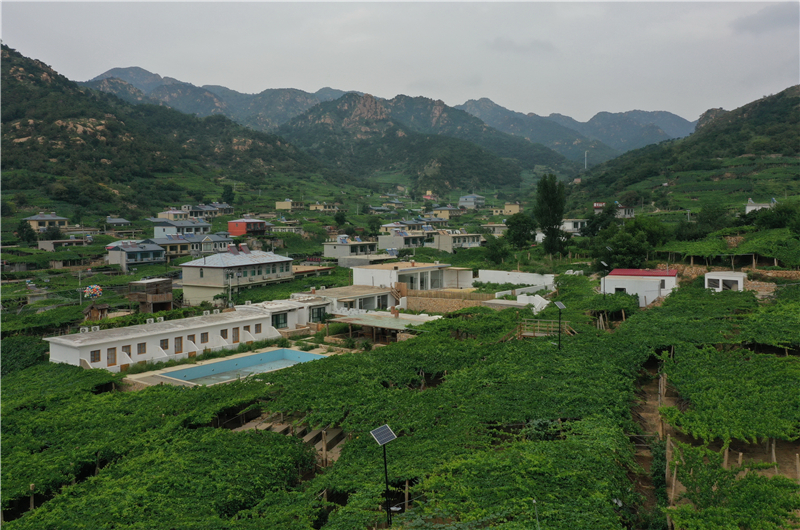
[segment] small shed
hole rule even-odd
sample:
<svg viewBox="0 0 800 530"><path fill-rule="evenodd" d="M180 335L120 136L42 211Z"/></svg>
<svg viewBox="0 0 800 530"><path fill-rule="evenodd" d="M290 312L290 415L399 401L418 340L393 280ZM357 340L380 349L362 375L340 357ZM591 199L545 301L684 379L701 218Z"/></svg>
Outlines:
<svg viewBox="0 0 800 530"><path fill-rule="evenodd" d="M93 303L83 309L84 319L86 321L97 321L108 318L109 304L97 304L93 302Z"/></svg>
<svg viewBox="0 0 800 530"><path fill-rule="evenodd" d="M677 288L677 270L622 269L613 269L601 282L601 292L610 294L621 292L638 295L639 300L639 306L644 307L663 296L667 296L673 289Z"/></svg>
<svg viewBox="0 0 800 530"><path fill-rule="evenodd" d="M704 281L704 285L706 289L711 289L717 292L726 290L743 291L746 279L748 274L742 272L728 271L713 271L705 274Z"/></svg>

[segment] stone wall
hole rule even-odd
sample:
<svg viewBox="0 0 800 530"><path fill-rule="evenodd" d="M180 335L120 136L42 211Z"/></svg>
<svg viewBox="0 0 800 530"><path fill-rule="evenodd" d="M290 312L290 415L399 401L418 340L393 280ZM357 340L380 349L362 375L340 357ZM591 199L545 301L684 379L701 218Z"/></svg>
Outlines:
<svg viewBox="0 0 800 530"><path fill-rule="evenodd" d="M446 313L469 307L473 307L482 305L482 300L471 300L432 298L407 297L407 309L413 311L417 311L437 313Z"/></svg>

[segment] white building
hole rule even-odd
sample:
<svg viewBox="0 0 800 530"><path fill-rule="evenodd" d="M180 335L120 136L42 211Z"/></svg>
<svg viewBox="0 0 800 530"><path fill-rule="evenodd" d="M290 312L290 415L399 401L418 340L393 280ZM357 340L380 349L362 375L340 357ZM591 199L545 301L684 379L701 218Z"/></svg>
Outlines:
<svg viewBox="0 0 800 530"><path fill-rule="evenodd" d="M336 314L343 311L356 310L382 310L397 305L398 300L390 287L377 287L362 285L354 285L342 287L314 290L309 293L298 293L292 294L292 301L298 301L308 306L309 322L317 322L313 313L316 308L317 315L323 305L327 313Z"/></svg>
<svg viewBox="0 0 800 530"><path fill-rule="evenodd" d="M70 364L87 368L102 368L114 372L126 371L131 364L186 359L203 352L237 347L239 343L244 343L280 337L279 329L289 327L294 328L298 322L298 304L282 303L274 303L270 306L261 305L239 306L236 311L219 312L215 310L202 316L156 322L113 329L90 331L94 328L83 328L81 333L44 338L50 343L50 362Z"/></svg>
<svg viewBox="0 0 800 530"><path fill-rule="evenodd" d="M389 288L394 288L396 283L405 283L408 289L422 290L452 288L467 288L472 286L472 270L467 268L452 267L448 264L432 263L422 263L413 261L407 262L399 262L353 267L353 284Z"/></svg>
<svg viewBox="0 0 800 530"><path fill-rule="evenodd" d="M677 286L677 270L653 270L631 269L614 269L605 277L601 281L601 292L605 294L613 294L617 292L623 292L629 294L636 294L639 299L639 306L644 307L661 297L669 295Z"/></svg>
<svg viewBox="0 0 800 530"><path fill-rule="evenodd" d="M747 274L742 272L728 271L716 271L706 273L704 279L704 285L706 289L711 289L717 292L725 290L742 291L744 290L745 281L747 280Z"/></svg>
<svg viewBox="0 0 800 530"><path fill-rule="evenodd" d="M561 230L568 233L573 234L580 235L581 231L587 226L588 220L584 219L563 219L562 221Z"/></svg>
<svg viewBox="0 0 800 530"><path fill-rule="evenodd" d="M752 212L752 211L756 211L762 209L768 209L773 207L777 203L773 197L772 202L768 203L755 203L750 197L745 206L745 213L748 214Z"/></svg>

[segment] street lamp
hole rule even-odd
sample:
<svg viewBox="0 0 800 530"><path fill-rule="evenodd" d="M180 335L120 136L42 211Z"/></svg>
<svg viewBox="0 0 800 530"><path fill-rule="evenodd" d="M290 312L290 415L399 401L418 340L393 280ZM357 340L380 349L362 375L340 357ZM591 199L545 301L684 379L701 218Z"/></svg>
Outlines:
<svg viewBox="0 0 800 530"><path fill-rule="evenodd" d="M561 310L566 309L565 305L561 302L555 302L555 304L559 311L558 338L558 348L560 351L561 347Z"/></svg>
<svg viewBox="0 0 800 530"><path fill-rule="evenodd" d="M601 280L603 295L605 299L606 293L605 284L605 280L608 274L608 271L609 267L607 263L603 261L599 261L604 267L606 270L606 275Z"/></svg>
<svg viewBox="0 0 800 530"><path fill-rule="evenodd" d="M395 434L387 424L384 425L369 432L378 444L383 447L383 451L385 475L385 508L387 516L387 527L391 527L391 512L389 504L389 494L388 469L386 451L386 444L391 441L397 438Z"/></svg>

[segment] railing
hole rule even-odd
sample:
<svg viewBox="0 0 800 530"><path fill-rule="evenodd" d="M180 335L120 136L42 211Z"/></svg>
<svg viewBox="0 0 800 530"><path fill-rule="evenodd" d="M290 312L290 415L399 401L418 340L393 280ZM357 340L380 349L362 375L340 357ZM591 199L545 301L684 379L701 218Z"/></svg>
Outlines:
<svg viewBox="0 0 800 530"><path fill-rule="evenodd" d="M555 320L532 320L526 319L519 324L518 333L518 337L544 336L558 334L559 330L559 321ZM568 335L572 335L576 334L575 330L569 326L569 322L565 321L560 321L561 332Z"/></svg>

